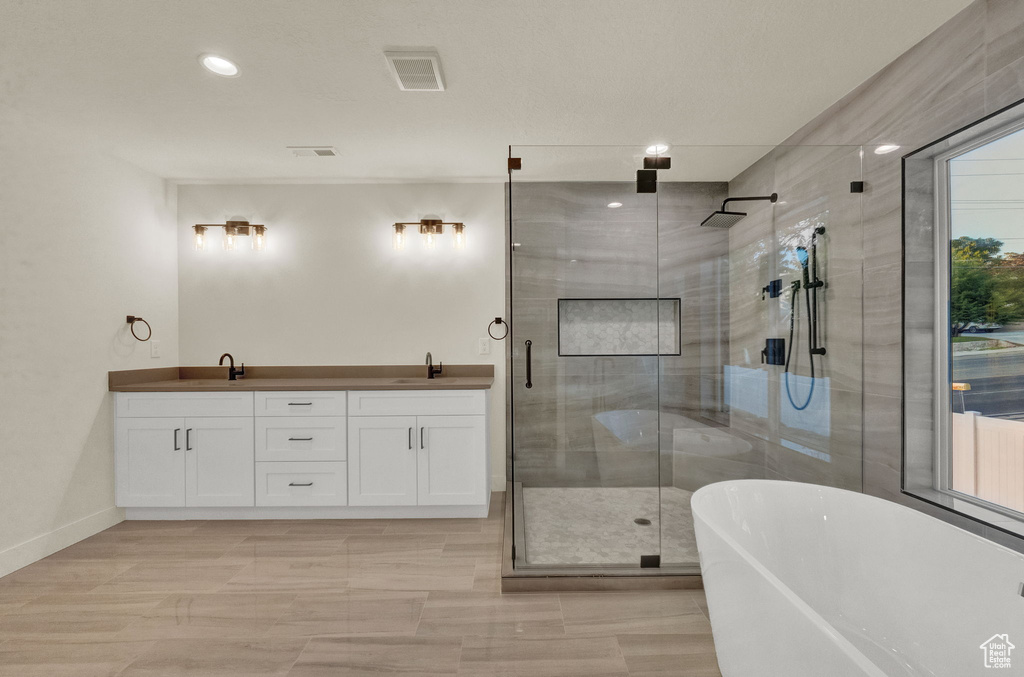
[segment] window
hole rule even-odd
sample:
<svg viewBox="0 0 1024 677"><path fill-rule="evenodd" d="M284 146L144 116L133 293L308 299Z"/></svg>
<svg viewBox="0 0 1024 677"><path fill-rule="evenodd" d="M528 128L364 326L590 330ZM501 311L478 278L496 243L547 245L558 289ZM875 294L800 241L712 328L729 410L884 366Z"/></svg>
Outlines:
<svg viewBox="0 0 1024 677"><path fill-rule="evenodd" d="M1024 112L1012 107L904 157L904 491L1009 532L1024 534Z"/></svg>

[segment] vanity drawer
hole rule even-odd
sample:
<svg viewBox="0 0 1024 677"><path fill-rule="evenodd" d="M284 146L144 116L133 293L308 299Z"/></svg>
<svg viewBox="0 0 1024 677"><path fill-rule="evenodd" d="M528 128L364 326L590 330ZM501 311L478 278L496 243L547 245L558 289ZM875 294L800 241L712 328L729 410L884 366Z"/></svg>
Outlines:
<svg viewBox="0 0 1024 677"><path fill-rule="evenodd" d="M349 393L349 416L386 416L399 415L406 416L429 415L482 415L486 413L486 394L484 390L412 390L408 391L353 391Z"/></svg>
<svg viewBox="0 0 1024 677"><path fill-rule="evenodd" d="M261 416L255 419L255 461L346 461L347 430L345 417L312 416L300 417Z"/></svg>
<svg viewBox="0 0 1024 677"><path fill-rule="evenodd" d="M321 416L344 416L346 412L346 393L334 391L264 391L255 393L255 416L291 416L298 417Z"/></svg>
<svg viewBox="0 0 1024 677"><path fill-rule="evenodd" d="M128 393L117 393L116 404L116 416L123 418L186 417L229 417L253 415L253 392L150 392Z"/></svg>
<svg viewBox="0 0 1024 677"><path fill-rule="evenodd" d="M347 506L347 475L345 462L260 462L255 464L256 478L256 506Z"/></svg>

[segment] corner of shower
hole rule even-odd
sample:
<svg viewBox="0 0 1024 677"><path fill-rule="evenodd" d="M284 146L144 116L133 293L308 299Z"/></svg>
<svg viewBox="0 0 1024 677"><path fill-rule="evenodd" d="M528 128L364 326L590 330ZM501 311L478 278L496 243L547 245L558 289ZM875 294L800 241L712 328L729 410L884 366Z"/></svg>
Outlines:
<svg viewBox="0 0 1024 677"><path fill-rule="evenodd" d="M782 369L761 358L764 339L779 341L792 314L780 278L800 278L799 263L788 260L809 222L818 228L833 224L839 201L830 176L827 205L802 172L776 176L777 167L811 164L846 180L860 179L860 164L851 165L850 147L834 153L759 146L680 147L652 154L633 146L511 146L506 199L506 315L510 323L506 346L507 458L506 535L502 589L517 590L568 588L700 587L700 567L689 504L691 494L705 484L727 479L777 477L843 485L838 467L813 468L822 478L799 477L808 470L787 456L794 450L820 461L836 451L829 431L811 429L785 405ZM792 366L795 388L822 383L814 403L829 408L831 370L799 354ZM821 335L832 339L830 316L823 315ZM801 199L800 208L793 205L779 184ZM820 273L828 271L826 245Z"/></svg>

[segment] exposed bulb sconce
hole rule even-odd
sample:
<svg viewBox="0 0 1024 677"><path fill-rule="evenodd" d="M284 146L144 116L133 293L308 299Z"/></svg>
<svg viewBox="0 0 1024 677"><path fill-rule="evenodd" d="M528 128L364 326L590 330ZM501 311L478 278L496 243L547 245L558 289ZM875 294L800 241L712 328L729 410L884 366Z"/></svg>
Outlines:
<svg viewBox="0 0 1024 677"><path fill-rule="evenodd" d="M224 228L225 235L223 243L225 251L234 251L236 244L236 239L240 236L252 236L252 249L257 252L263 252L266 248L267 226L258 224L251 224L246 221L228 221L224 224L197 224L193 226L194 236L194 247L196 251L204 251L207 243L206 231L211 228Z"/></svg>
<svg viewBox="0 0 1024 677"><path fill-rule="evenodd" d="M419 233L424 237L424 242L427 249L435 249L439 236L443 235L445 225L452 226L454 237L453 243L455 248L459 250L465 249L466 241L465 224L457 222L443 222L437 219L423 219L418 222L400 222L394 224L393 245L394 250L404 250L407 239L406 226L418 226Z"/></svg>

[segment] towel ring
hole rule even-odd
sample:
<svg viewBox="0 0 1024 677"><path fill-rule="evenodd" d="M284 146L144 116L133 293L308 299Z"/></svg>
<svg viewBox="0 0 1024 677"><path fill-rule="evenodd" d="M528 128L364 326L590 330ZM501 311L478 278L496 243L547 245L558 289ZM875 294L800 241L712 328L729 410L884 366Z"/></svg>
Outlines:
<svg viewBox="0 0 1024 677"><path fill-rule="evenodd" d="M503 340L508 337L509 329L509 324L503 321L502 317L496 317L495 320L490 323L487 330L488 334L492 339L497 340ZM501 337L495 336L492 332L492 328L496 325L504 325L505 329L504 333Z"/></svg>
<svg viewBox="0 0 1024 677"><path fill-rule="evenodd" d="M152 336L152 329L148 322L141 317L128 315L126 320L130 327L131 332L134 337L141 342L149 341ZM139 337L136 333L134 328L135 322L140 322L146 325L148 332L147 336L144 338Z"/></svg>

